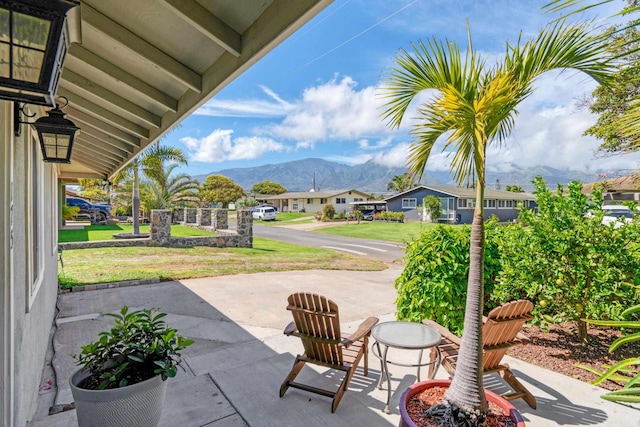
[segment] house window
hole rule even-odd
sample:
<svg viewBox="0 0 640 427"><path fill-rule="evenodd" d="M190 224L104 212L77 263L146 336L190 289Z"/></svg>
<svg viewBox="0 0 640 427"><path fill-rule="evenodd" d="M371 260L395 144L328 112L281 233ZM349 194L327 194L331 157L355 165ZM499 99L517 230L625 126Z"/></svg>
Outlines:
<svg viewBox="0 0 640 427"><path fill-rule="evenodd" d="M457 200L458 208L467 208L467 199L459 199Z"/></svg>
<svg viewBox="0 0 640 427"><path fill-rule="evenodd" d="M306 204L308 205L313 204L313 200L315 199L307 199Z"/></svg>
<svg viewBox="0 0 640 427"><path fill-rule="evenodd" d="M416 208L417 206L417 199L415 198L403 198L402 201L402 208L405 209L409 209Z"/></svg>
<svg viewBox="0 0 640 427"><path fill-rule="evenodd" d="M27 269L28 283L27 295L28 297L28 303L27 310L29 310L42 281L43 277L43 230L41 224L43 220L44 216L42 211L43 205L41 201L43 196L42 186L43 180L43 164L38 143L35 138L35 133L30 133L33 138L29 138L31 143L27 149L26 158L27 187L29 196L27 200L27 211L30 215L25 222L28 245L27 258L25 264Z"/></svg>
<svg viewBox="0 0 640 427"><path fill-rule="evenodd" d="M513 205L513 200L498 200L498 208L513 208L514 204Z"/></svg>
<svg viewBox="0 0 640 427"><path fill-rule="evenodd" d="M365 200L362 198L354 198L354 202L361 202Z"/></svg>
<svg viewBox="0 0 640 427"><path fill-rule="evenodd" d="M346 198L336 198L336 204L346 204Z"/></svg>
<svg viewBox="0 0 640 427"><path fill-rule="evenodd" d="M327 204L327 199L325 198L321 198L320 200L320 204Z"/></svg>
<svg viewBox="0 0 640 427"><path fill-rule="evenodd" d="M292 209L293 211L297 211L298 209L298 199L292 199Z"/></svg>
<svg viewBox="0 0 640 427"><path fill-rule="evenodd" d="M490 200L484 200L484 206L485 208L494 209L496 208L496 200L492 199Z"/></svg>

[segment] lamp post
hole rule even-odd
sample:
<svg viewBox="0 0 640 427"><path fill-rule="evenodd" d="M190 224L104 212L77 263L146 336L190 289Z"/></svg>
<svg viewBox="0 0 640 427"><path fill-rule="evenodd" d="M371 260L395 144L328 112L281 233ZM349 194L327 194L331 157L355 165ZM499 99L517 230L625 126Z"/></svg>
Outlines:
<svg viewBox="0 0 640 427"><path fill-rule="evenodd" d="M75 0L0 0L0 99L42 105L55 106L55 97L69 43L68 35L64 24L68 11L80 3Z"/></svg>

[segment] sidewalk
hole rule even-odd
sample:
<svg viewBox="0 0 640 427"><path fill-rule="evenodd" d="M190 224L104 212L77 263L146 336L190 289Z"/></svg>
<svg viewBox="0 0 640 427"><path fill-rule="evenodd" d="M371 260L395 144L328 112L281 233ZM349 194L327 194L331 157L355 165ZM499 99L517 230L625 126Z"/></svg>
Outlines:
<svg viewBox="0 0 640 427"><path fill-rule="evenodd" d="M170 380L160 427L315 426L397 426L399 421L398 401L405 388L416 380L416 369L391 366L392 381L391 414L383 413L388 391L376 388L380 373L379 361L371 355L369 377L364 377L360 368L336 412L331 415L329 398L292 389L280 400L278 393L280 385L302 347L298 339L284 336L281 331L291 320L291 314L285 309L287 296L293 292L308 291L323 294L339 304L341 321L347 332L356 328L360 321L369 316L378 316L381 321L394 320L395 279L400 273L399 266L380 272L305 271L247 274L62 294L59 299L59 309L52 356L53 370L44 368L43 385L54 383L53 389L42 392L38 420L28 423L30 427L65 427L77 425L74 409L47 417L49 406L72 402L68 379L76 367L70 354L78 353L81 345L96 339L98 332L108 328L111 319L100 314L119 311L124 304L133 309L159 307L168 314L166 322L197 342L185 351L187 371ZM602 389L514 359L508 359L514 371L536 397L539 409L533 410L520 400L513 402L525 419L528 427L566 426L640 426L640 410L600 399ZM332 371L317 367L318 375L309 368L300 376L335 384ZM418 353L407 351L393 353L388 356L397 360L415 362ZM498 377L486 377L485 386L499 392L505 386ZM437 377L445 379L446 373L440 369Z"/></svg>

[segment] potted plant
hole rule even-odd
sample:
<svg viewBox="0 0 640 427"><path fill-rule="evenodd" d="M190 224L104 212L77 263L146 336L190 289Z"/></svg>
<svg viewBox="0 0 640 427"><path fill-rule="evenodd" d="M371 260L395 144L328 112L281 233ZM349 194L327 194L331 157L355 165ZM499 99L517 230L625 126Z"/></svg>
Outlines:
<svg viewBox="0 0 640 427"><path fill-rule="evenodd" d="M167 315L156 309L146 309L129 312L126 306L118 313L106 315L116 318L111 330L100 333L97 341L83 346L80 354L73 356L81 367L69 380L75 403L79 426L156 426L160 418L166 387L166 379L175 376L182 361L180 351L194 342L178 335L176 330L168 327L162 318Z"/></svg>
<svg viewBox="0 0 640 427"><path fill-rule="evenodd" d="M399 427L421 427L422 411L414 411L410 409L412 397L418 397L417 406L425 404L424 398L420 398L420 394L426 391L429 398L435 401L442 401L444 393L451 384L451 380L427 380L412 385L405 390L401 396L399 405L401 420L400 418ZM525 427L525 423L519 412L510 402L499 395L488 390L485 390L487 400L490 405L490 410L486 418L492 418L492 423L489 425L509 425L517 427ZM512 423L508 424L504 422L507 417Z"/></svg>
<svg viewBox="0 0 640 427"><path fill-rule="evenodd" d="M467 425L479 425L488 408L482 373L482 317L484 305L484 202L486 167L486 156L492 147L499 147L508 141L519 107L533 92L535 80L544 72L560 69L569 69L583 72L602 84L610 82L613 69L612 55L607 49L606 40L595 32L588 24L571 24L564 21L557 21L541 30L537 37L523 44L519 38L516 44L508 44L504 58L491 64L474 49L468 34L469 45L465 52L453 41L442 42L435 39L413 45L413 52L400 51L394 61L394 65L384 78L381 97L385 100L383 117L393 129L399 127L407 111L413 116L412 137L407 163L411 176L421 179L433 148L439 145L452 159L451 167L458 185L475 188L475 202L470 241L470 257L463 334L456 372L450 387L446 391L443 406L447 407L452 419L462 417L473 421ZM417 111L408 107L420 99ZM454 420L448 425L456 425Z"/></svg>

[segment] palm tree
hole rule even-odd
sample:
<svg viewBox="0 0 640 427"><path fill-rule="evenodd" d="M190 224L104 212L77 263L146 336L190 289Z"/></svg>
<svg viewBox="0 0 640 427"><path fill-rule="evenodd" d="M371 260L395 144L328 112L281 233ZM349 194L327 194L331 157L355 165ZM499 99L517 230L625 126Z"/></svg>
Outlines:
<svg viewBox="0 0 640 427"><path fill-rule="evenodd" d="M172 177L171 174L179 165L174 163L166 167L162 164L152 175L151 179L145 183L145 195L140 197L144 200L144 205L148 210L155 209L165 209L183 204L194 206L199 205L199 198L196 196L199 188L199 182L191 178L188 174L182 173Z"/></svg>
<svg viewBox="0 0 640 427"><path fill-rule="evenodd" d="M408 173L405 173L401 175L395 176L388 182L387 186L387 190L392 190L398 192L402 192L408 190L412 188L414 184L412 175Z"/></svg>
<svg viewBox="0 0 640 427"><path fill-rule="evenodd" d="M153 144L136 157L123 169L114 177L114 182L118 183L128 178L132 178L132 205L133 227L133 234L139 234L140 186L140 173L147 177L152 179L161 177L163 172L162 166L165 161L169 161L186 165L187 161L186 157L180 149L173 147L164 147L157 143Z"/></svg>
<svg viewBox="0 0 640 427"><path fill-rule="evenodd" d="M476 199L470 242L470 260L463 336L455 377L445 396L454 414L471 419L475 413L487 411L487 403L483 388L482 365L482 317L484 305L484 206L486 150L491 143L505 143L513 127L518 105L532 93L534 80L543 73L555 69L574 69L585 73L601 83L607 83L612 70L604 39L594 34L587 24L572 25L559 21L541 30L537 37L522 45L520 39L515 46L508 44L504 58L491 66L473 49L470 34L468 50L463 54L456 43L431 40L426 44L421 42L413 46L413 52L400 51L394 61L394 67L387 73L381 91L385 100L383 117L392 128L398 128L412 100L424 90L435 90L437 96L419 106L416 121L412 128L412 140L408 160L409 172L421 178L432 149L441 136L446 138L443 150L452 154L452 170L458 185L475 183Z"/></svg>

